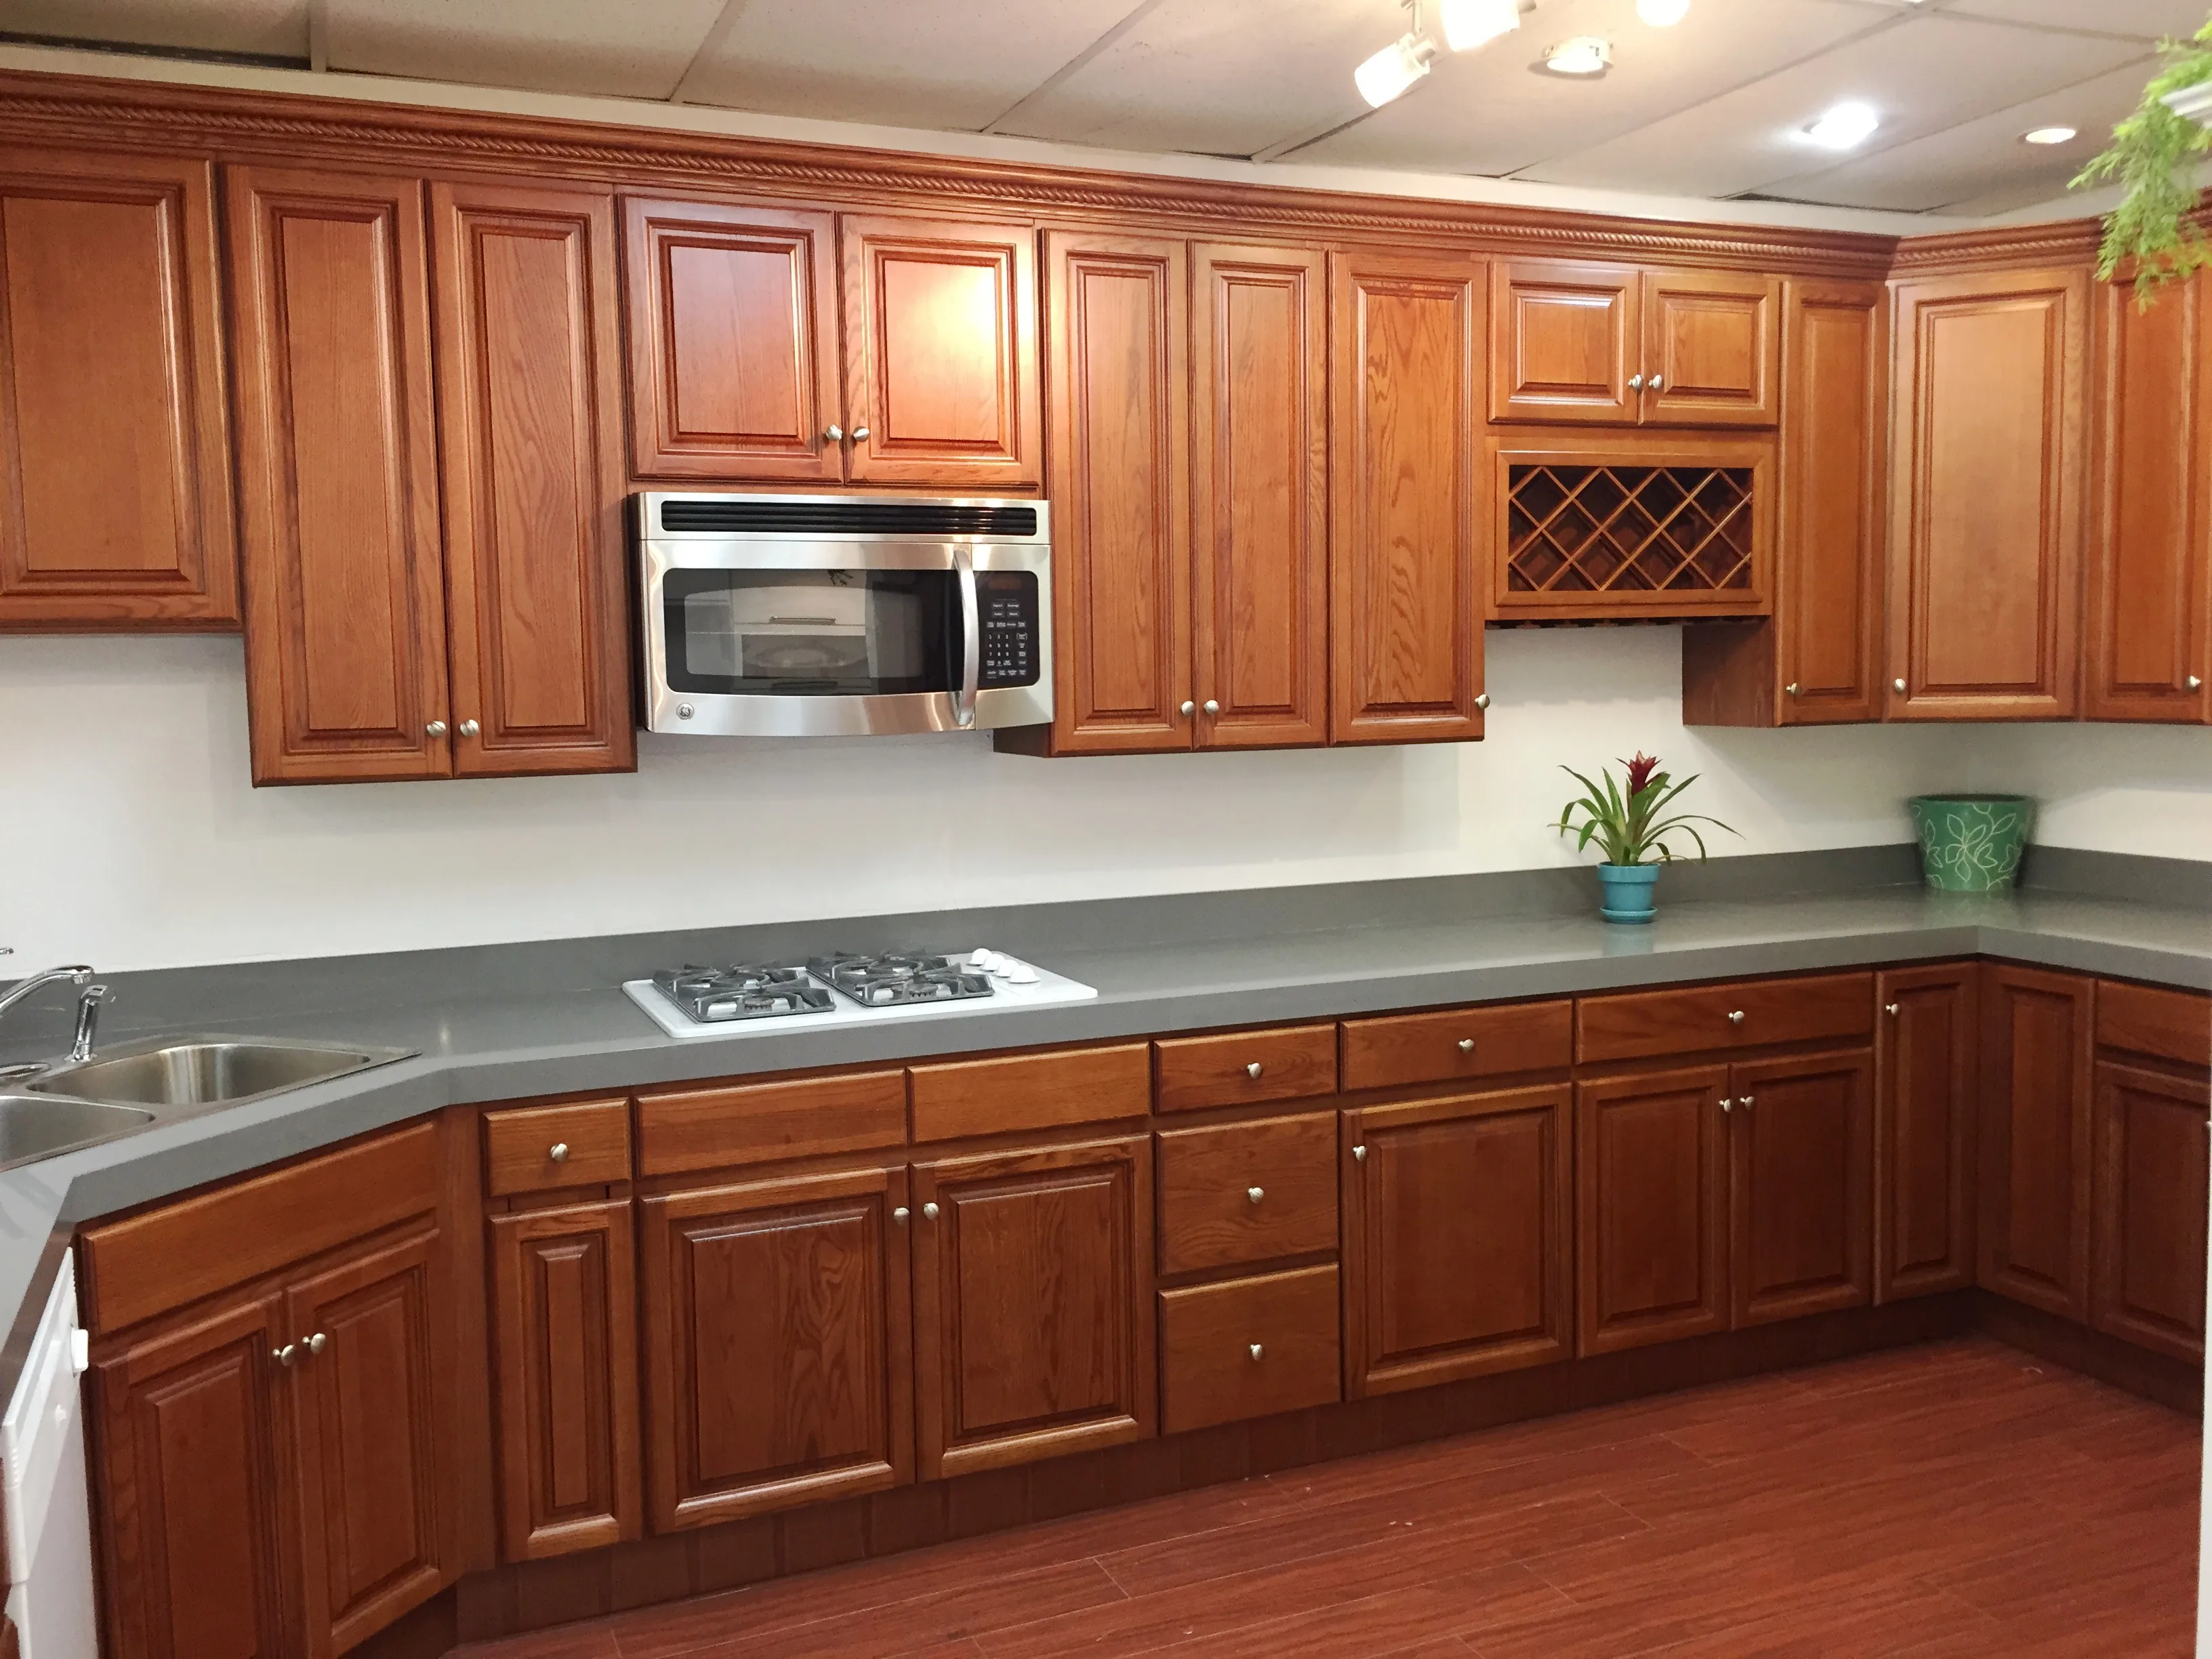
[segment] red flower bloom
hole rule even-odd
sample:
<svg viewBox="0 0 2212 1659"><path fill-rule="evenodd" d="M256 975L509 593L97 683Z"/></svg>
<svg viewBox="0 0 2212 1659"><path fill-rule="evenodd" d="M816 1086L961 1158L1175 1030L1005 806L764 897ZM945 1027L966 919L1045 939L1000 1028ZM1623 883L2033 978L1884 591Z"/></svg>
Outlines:
<svg viewBox="0 0 2212 1659"><path fill-rule="evenodd" d="M1647 756L1639 751L1632 760L1626 760L1621 763L1626 769L1626 790L1631 798L1642 792L1647 786L1662 763L1656 757Z"/></svg>

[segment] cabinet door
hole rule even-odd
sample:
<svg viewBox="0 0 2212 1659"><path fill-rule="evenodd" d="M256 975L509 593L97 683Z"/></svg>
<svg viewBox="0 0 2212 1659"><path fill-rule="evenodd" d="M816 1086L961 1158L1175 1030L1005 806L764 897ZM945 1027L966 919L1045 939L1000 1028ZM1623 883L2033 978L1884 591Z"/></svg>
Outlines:
<svg viewBox="0 0 2212 1659"><path fill-rule="evenodd" d="M443 1391L433 1368L452 1358L441 1352L435 1309L442 1303L439 1233L427 1225L395 1240L360 1249L287 1289L283 1298L297 1435L305 1651L313 1659L343 1652L444 1589L453 1534L452 1491L459 1447L445 1443L437 1403Z"/></svg>
<svg viewBox="0 0 2212 1659"><path fill-rule="evenodd" d="M490 1221L496 1397L499 1404L501 1496L505 1560L538 1559L636 1538L642 1531L631 1205L623 1200L493 1217Z"/></svg>
<svg viewBox="0 0 2212 1659"><path fill-rule="evenodd" d="M1129 1138L943 1161L915 1166L915 1358L922 1480L933 1480L1148 1437L1158 1421L1152 1273L1152 1238L1149 1139Z"/></svg>
<svg viewBox="0 0 2212 1659"><path fill-rule="evenodd" d="M1726 1329L1729 1320L1727 1117L1721 1107L1729 1079L1726 1067L1711 1066L1635 1074L1577 1085L1578 1324L1583 1357Z"/></svg>
<svg viewBox="0 0 2212 1659"><path fill-rule="evenodd" d="M1964 1288L1974 1284L1974 1169L1978 1102L1978 966L1972 963L1884 971L1877 976L1876 1075L1875 1300L1885 1303L1913 1295Z"/></svg>
<svg viewBox="0 0 2212 1659"><path fill-rule="evenodd" d="M2100 284L2096 291L2099 379L2083 712L2088 719L2204 721L2212 714L2212 280L2201 274L2185 283L2166 286L2148 310L2137 305L2131 283Z"/></svg>
<svg viewBox="0 0 2212 1659"><path fill-rule="evenodd" d="M1867 1304L1872 1298L1873 1053L1859 1049L1740 1064L1732 1069L1731 1283L1735 1328Z"/></svg>
<svg viewBox="0 0 2212 1659"><path fill-rule="evenodd" d="M1637 269L1595 264L1512 262L1496 266L1490 309L1490 417L1492 421L1635 425L1640 415L1641 393L1628 386L1643 346L1643 286Z"/></svg>
<svg viewBox="0 0 2212 1659"><path fill-rule="evenodd" d="M1187 404L1188 341L1187 258L1183 241L1052 233L1047 236L1054 576L1056 752L1188 749L1192 740L1190 594Z"/></svg>
<svg viewBox="0 0 2212 1659"><path fill-rule="evenodd" d="M1194 250L1192 452L1196 547L1194 627L1199 744L1208 747L1316 744L1327 741L1328 659L1327 323L1323 258L1319 252L1274 247L1201 245Z"/></svg>
<svg viewBox="0 0 2212 1659"><path fill-rule="evenodd" d="M1887 708L1891 719L2047 719L2071 717L2076 707L2080 559L2086 454L2082 410L2088 288L2086 272L2062 270L1986 274L1904 283L1895 290L1896 384Z"/></svg>
<svg viewBox="0 0 2212 1659"><path fill-rule="evenodd" d="M0 150L0 629L233 628L240 619L211 166L204 161L12 149Z"/></svg>
<svg viewBox="0 0 2212 1659"><path fill-rule="evenodd" d="M631 470L638 477L681 480L840 482L845 448L827 432L842 422L834 218L830 213L762 206L627 198L623 204L628 296Z"/></svg>
<svg viewBox="0 0 2212 1659"><path fill-rule="evenodd" d="M2203 1362L2204 1341L2208 1192L2208 1128L2212 1128L2212 1083L2109 1061L2099 1061L2094 1074L2095 1158L2090 1319L2096 1328L2192 1363Z"/></svg>
<svg viewBox="0 0 2212 1659"><path fill-rule="evenodd" d="M272 1352L278 1344L278 1309L274 1296L234 1303L183 1328L131 1344L94 1365L89 1377L94 1437L90 1472L95 1492L106 1650L114 1659L287 1659L298 1652L298 1562L286 1514L281 1448L289 1443L289 1412Z"/></svg>
<svg viewBox="0 0 2212 1659"><path fill-rule="evenodd" d="M1034 232L1030 226L845 216L839 225L844 283L845 404L850 425L849 477L855 481L939 485L977 491L1031 490L1042 481Z"/></svg>
<svg viewBox="0 0 2212 1659"><path fill-rule="evenodd" d="M422 183L410 178L234 168L228 174L228 246L238 358L239 456L247 678L254 781L258 783L422 778L450 775L444 611Z"/></svg>
<svg viewBox="0 0 2212 1659"><path fill-rule="evenodd" d="M905 1172L876 1170L687 1192L641 1200L648 1401L648 1479L653 1530L662 1533L891 1486L913 1479L908 1245Z"/></svg>
<svg viewBox="0 0 2212 1659"><path fill-rule="evenodd" d="M1739 273L1708 271L1653 271L1643 277L1641 371L1645 378L1639 412L1644 423L1711 427L1771 427L1778 423L1781 397L1777 356L1782 306L1780 279Z"/></svg>
<svg viewBox="0 0 2212 1659"><path fill-rule="evenodd" d="M1981 1188L1977 1226L1981 1286L2053 1313L2084 1321L2088 1317L2090 1265L2092 981L1995 963L1984 967L1980 988L1982 1102L1979 1127Z"/></svg>
<svg viewBox="0 0 2212 1659"><path fill-rule="evenodd" d="M1572 1206L1571 1092L1565 1085L1366 1109L1346 1113L1342 1161L1347 1391L1355 1399L1572 1357Z"/></svg>
<svg viewBox="0 0 2212 1659"><path fill-rule="evenodd" d="M1473 493L1474 362L1483 268L1467 258L1363 253L1331 255L1334 363L1331 439L1333 743L1476 739L1481 736L1483 593L1477 577Z"/></svg>
<svg viewBox="0 0 2212 1659"><path fill-rule="evenodd" d="M454 769L460 775L629 770L635 763L625 576L613 204L611 193L472 182L432 186L433 252L439 279L436 343L444 471Z"/></svg>

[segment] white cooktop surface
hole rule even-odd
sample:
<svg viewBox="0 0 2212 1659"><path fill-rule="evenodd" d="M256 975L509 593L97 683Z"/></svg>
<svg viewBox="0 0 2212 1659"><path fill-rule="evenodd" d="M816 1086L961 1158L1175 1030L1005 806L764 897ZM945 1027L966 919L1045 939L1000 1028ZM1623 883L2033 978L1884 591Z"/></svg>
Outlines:
<svg viewBox="0 0 2212 1659"><path fill-rule="evenodd" d="M1098 995L1096 988L1000 953L1000 963L1035 972L1035 982L1018 982L1005 975L993 975L994 994L989 997L886 1006L862 1006L832 988L830 1008L819 1012L720 1022L697 1022L667 997L649 978L623 982L622 990L668 1035L678 1039L724 1038L915 1018L964 1017L1090 1000ZM973 950L945 954L973 959Z"/></svg>

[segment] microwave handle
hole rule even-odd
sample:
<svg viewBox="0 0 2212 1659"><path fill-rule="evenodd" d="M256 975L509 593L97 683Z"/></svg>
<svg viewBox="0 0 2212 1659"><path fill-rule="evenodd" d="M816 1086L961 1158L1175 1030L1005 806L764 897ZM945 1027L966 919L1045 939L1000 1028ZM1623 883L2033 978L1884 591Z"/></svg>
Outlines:
<svg viewBox="0 0 2212 1659"><path fill-rule="evenodd" d="M963 545L955 549L955 565L961 606L962 634L961 684L952 694L953 711L956 726L963 729L974 726L980 683L981 665L980 617L977 583L971 548Z"/></svg>

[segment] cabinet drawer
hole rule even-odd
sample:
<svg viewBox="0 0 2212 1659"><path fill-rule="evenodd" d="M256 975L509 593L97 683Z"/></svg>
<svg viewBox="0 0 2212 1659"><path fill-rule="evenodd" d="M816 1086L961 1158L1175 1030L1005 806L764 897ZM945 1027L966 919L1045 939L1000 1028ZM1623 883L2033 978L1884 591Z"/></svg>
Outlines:
<svg viewBox="0 0 2212 1659"><path fill-rule="evenodd" d="M703 1088L651 1091L639 1097L639 1170L643 1176L664 1175L793 1158L899 1146L906 1140L906 1079L902 1070L888 1069Z"/></svg>
<svg viewBox="0 0 2212 1659"><path fill-rule="evenodd" d="M1571 1057L1572 1004L1563 1000L1463 1009L1349 1021L1343 1024L1343 1082L1346 1091L1407 1085L1568 1067Z"/></svg>
<svg viewBox="0 0 2212 1659"><path fill-rule="evenodd" d="M1337 1046L1334 1024L1324 1023L1304 1026L1157 1041L1153 1046L1157 1064L1157 1104L1162 1111L1230 1106L1328 1095L1337 1085Z"/></svg>
<svg viewBox="0 0 2212 1659"><path fill-rule="evenodd" d="M484 1115L486 1185L491 1196L625 1181L631 1176L628 1100L617 1098L491 1111Z"/></svg>
<svg viewBox="0 0 2212 1659"><path fill-rule="evenodd" d="M1158 1135L1161 1272L1173 1274L1338 1248L1337 1118L1333 1111L1213 1127L1164 1132Z"/></svg>
<svg viewBox="0 0 2212 1659"><path fill-rule="evenodd" d="M1856 973L1798 980L1753 981L1581 1000L1577 1006L1577 1061L1599 1063L1670 1054L1755 1048L1780 1043L1869 1036L1873 1028L1872 974Z"/></svg>
<svg viewBox="0 0 2212 1659"><path fill-rule="evenodd" d="M1150 1045L1139 1042L1101 1048L1063 1050L914 1066L909 1069L914 1135L916 1142L1142 1117L1150 1111Z"/></svg>
<svg viewBox="0 0 2212 1659"><path fill-rule="evenodd" d="M2212 999L2191 994L2106 981L2097 985L2095 1012L2096 1041L2101 1046L2148 1054L2198 1067L2212 1065Z"/></svg>
<svg viewBox="0 0 2212 1659"><path fill-rule="evenodd" d="M1329 1265L1160 1293L1164 1432L1171 1433L1336 1401L1341 1398L1338 1268Z"/></svg>

